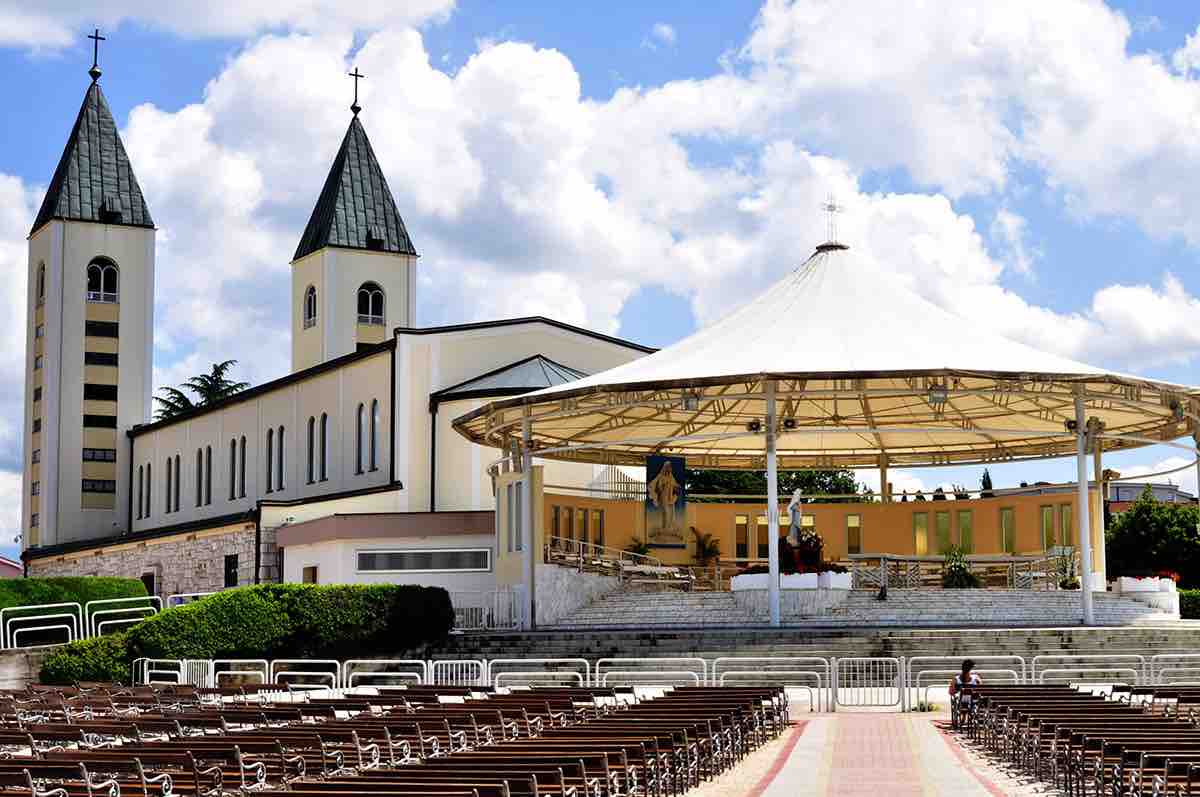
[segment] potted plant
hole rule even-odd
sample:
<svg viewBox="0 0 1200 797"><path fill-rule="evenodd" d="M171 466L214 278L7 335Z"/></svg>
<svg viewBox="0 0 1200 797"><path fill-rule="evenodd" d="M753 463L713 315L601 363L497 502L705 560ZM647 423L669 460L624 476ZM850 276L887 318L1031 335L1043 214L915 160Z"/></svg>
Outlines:
<svg viewBox="0 0 1200 797"><path fill-rule="evenodd" d="M971 572L964 550L956 546L952 546L945 552L942 576L942 588L976 588L980 586L979 578Z"/></svg>
<svg viewBox="0 0 1200 797"><path fill-rule="evenodd" d="M720 557L720 542L710 533L702 533L693 525L690 529L695 539L695 549L694 556L697 563L703 566L707 566Z"/></svg>

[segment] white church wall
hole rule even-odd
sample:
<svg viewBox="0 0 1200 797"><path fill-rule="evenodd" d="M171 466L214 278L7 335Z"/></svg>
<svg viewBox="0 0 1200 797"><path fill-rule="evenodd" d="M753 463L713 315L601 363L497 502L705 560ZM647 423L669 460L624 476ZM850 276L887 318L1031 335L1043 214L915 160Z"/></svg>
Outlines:
<svg viewBox="0 0 1200 797"><path fill-rule="evenodd" d="M289 583L302 583L305 567L316 567L318 583L325 584L351 583L362 584L410 584L442 587L452 592L480 592L495 589L495 539L490 535L451 535L396 539L378 538L347 540L334 540L312 544L287 546L284 551L284 580ZM482 548L492 551L491 566L487 572L391 572L385 573L357 571L358 553L368 551L446 550Z"/></svg>
<svg viewBox="0 0 1200 797"><path fill-rule="evenodd" d="M140 530L214 518L254 508L258 499L292 500L386 485L390 480L390 351L384 350L374 355L312 376L198 416L143 433L134 439L134 479L136 483L138 466L151 462L153 479L149 517L137 518L135 491L134 529ZM281 425L284 430L284 477L282 490L272 475L272 488L268 493L265 450L268 428L277 436ZM195 506L195 451L212 446L211 502ZM179 453L183 478L178 511L166 512L166 457ZM240 462L230 469L230 441L246 436L245 497L241 495ZM322 411L330 416L325 482L319 476L319 421ZM356 413L360 402L366 414L363 473L356 472ZM380 402L375 470L370 469L369 438L371 401ZM307 418L315 418L314 482L309 483L307 469ZM278 437L273 450L273 471L278 468ZM230 499L230 475L235 479L234 498Z"/></svg>

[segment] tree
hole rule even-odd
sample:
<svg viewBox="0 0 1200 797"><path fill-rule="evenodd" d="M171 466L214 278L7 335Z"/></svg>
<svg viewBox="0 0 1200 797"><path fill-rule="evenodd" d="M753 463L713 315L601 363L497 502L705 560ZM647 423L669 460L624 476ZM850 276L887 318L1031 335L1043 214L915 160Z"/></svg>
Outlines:
<svg viewBox="0 0 1200 797"><path fill-rule="evenodd" d="M802 489L806 502L839 503L860 502L866 500L860 495L867 489L855 480L853 472L847 469L814 471L780 471L778 475L779 497L786 500L797 488ZM750 495L761 496L767 494L766 471L730 470L690 470L686 470L686 489L689 496L700 494L727 495ZM829 495L852 495L852 498L822 498ZM688 498L699 502L715 501L719 499Z"/></svg>
<svg viewBox="0 0 1200 797"><path fill-rule="evenodd" d="M980 498L990 498L994 497L992 478L989 471L986 467L981 478L981 489Z"/></svg>
<svg viewBox="0 0 1200 797"><path fill-rule="evenodd" d="M1196 529L1200 511L1196 505L1158 502L1148 486L1127 511L1115 516L1106 532L1107 562L1109 576L1150 576L1162 571L1173 571L1180 574L1182 587L1200 587L1200 532Z"/></svg>
<svg viewBox="0 0 1200 797"><path fill-rule="evenodd" d="M236 382L228 377L228 372L238 361L230 359L219 363L213 363L210 372L191 377L178 388L168 386L160 389L165 396L155 396L153 400L157 403L156 420L163 420L197 408L219 402L249 387L249 383L242 381ZM182 390L189 391L196 396L195 400Z"/></svg>

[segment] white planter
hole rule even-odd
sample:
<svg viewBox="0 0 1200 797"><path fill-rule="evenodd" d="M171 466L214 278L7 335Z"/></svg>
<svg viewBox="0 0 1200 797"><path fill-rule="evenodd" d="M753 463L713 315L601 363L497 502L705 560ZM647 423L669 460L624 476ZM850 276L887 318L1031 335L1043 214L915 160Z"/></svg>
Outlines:
<svg viewBox="0 0 1200 797"><path fill-rule="evenodd" d="M1160 592L1171 593L1176 592L1176 584L1171 578L1160 578L1159 580Z"/></svg>
<svg viewBox="0 0 1200 797"><path fill-rule="evenodd" d="M806 573L802 574L793 574L781 576L781 587L785 589L815 589L820 586L818 573Z"/></svg>
<svg viewBox="0 0 1200 797"><path fill-rule="evenodd" d="M731 578L731 591L750 590L765 590L769 588L769 574L763 573L739 575Z"/></svg>
<svg viewBox="0 0 1200 797"><path fill-rule="evenodd" d="M838 590L850 590L852 587L852 573L845 573L828 572L820 574L822 577L829 576L829 581L828 585L822 584L828 588Z"/></svg>
<svg viewBox="0 0 1200 797"><path fill-rule="evenodd" d="M1139 579L1127 577L1118 577L1118 592L1125 593L1150 592L1159 592L1161 579L1155 578L1145 578Z"/></svg>
<svg viewBox="0 0 1200 797"><path fill-rule="evenodd" d="M820 573L788 574L780 576L780 587L784 590L800 590L831 589L850 590L852 581L850 573L836 573L827 571ZM759 573L731 577L731 591L760 590L769 590L769 574Z"/></svg>

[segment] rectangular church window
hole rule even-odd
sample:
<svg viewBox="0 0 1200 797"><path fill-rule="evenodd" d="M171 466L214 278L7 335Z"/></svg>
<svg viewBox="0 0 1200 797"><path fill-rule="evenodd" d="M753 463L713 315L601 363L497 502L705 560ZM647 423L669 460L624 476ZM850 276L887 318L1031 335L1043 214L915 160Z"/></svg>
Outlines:
<svg viewBox="0 0 1200 797"><path fill-rule="evenodd" d="M748 547L748 540L749 536L747 515L735 515L735 559L745 559L749 558Z"/></svg>
<svg viewBox="0 0 1200 797"><path fill-rule="evenodd" d="M1062 504L1059 509L1060 523L1060 529L1059 544L1068 547L1073 547L1075 544L1075 530L1073 516L1073 504Z"/></svg>
<svg viewBox="0 0 1200 797"><path fill-rule="evenodd" d="M959 510L957 516L959 540L959 545L963 550L964 553L970 554L974 552L973 539L973 512L970 510Z"/></svg>
<svg viewBox="0 0 1200 797"><path fill-rule="evenodd" d="M1054 511L1054 506L1041 506L1040 510L1043 550L1048 551L1055 547L1056 543L1056 533Z"/></svg>
<svg viewBox="0 0 1200 797"><path fill-rule="evenodd" d="M935 514L935 539L937 547L934 553L943 554L951 547L951 517L949 511L940 511Z"/></svg>
<svg viewBox="0 0 1200 797"><path fill-rule="evenodd" d="M361 572L488 572L491 568L491 549L411 549L407 550L361 551L357 555L357 569Z"/></svg>
<svg viewBox="0 0 1200 797"><path fill-rule="evenodd" d="M603 510L592 510L592 531L594 544L600 546L604 546L604 514Z"/></svg>
<svg viewBox="0 0 1200 797"><path fill-rule="evenodd" d="M928 513L923 512L913 513L913 525L914 545L915 555L920 556L924 556L928 554Z"/></svg>
<svg viewBox="0 0 1200 797"><path fill-rule="evenodd" d="M95 352L85 351L84 358L85 365L110 366L118 366L118 354L107 352Z"/></svg>
<svg viewBox="0 0 1200 797"><path fill-rule="evenodd" d="M239 558L237 554L231 554L224 557L224 588L237 587L239 582L238 570L239 566Z"/></svg>
<svg viewBox="0 0 1200 797"><path fill-rule="evenodd" d="M847 554L861 554L862 550L862 538L861 515L857 514L851 514L846 516L847 539Z"/></svg>
<svg viewBox="0 0 1200 797"><path fill-rule="evenodd" d="M1016 534L1015 521L1015 510L1010 507L1000 508L1000 515L1001 549L1003 553L1015 553Z"/></svg>

